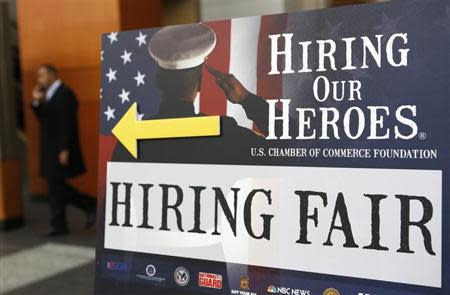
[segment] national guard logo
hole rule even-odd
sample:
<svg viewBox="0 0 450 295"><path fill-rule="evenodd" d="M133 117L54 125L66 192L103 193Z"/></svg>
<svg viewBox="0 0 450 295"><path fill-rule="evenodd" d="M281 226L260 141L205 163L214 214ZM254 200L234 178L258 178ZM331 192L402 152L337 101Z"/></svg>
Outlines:
<svg viewBox="0 0 450 295"><path fill-rule="evenodd" d="M209 273L201 272L199 272L198 283L199 286L202 287L217 289L222 289L223 282L222 275Z"/></svg>
<svg viewBox="0 0 450 295"><path fill-rule="evenodd" d="M332 288L328 288L324 291L323 295L341 295L339 291L336 289Z"/></svg>
<svg viewBox="0 0 450 295"><path fill-rule="evenodd" d="M249 289L249 277L245 275L244 275L240 277L240 289L247 290Z"/></svg>

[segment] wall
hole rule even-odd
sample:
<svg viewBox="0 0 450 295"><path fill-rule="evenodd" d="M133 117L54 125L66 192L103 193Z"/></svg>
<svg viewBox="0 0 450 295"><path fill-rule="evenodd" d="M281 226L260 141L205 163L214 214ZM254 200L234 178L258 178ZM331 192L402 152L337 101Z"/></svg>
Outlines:
<svg viewBox="0 0 450 295"><path fill-rule="evenodd" d="M171 25L187 23L193 23L199 21L199 0L185 0L181 1L177 0L163 0L163 8L162 25Z"/></svg>
<svg viewBox="0 0 450 295"><path fill-rule="evenodd" d="M82 148L88 172L84 175L72 181L79 189L92 195L96 194L98 144L98 126L100 66L100 59L101 33L143 27L156 26L160 24L160 1L128 0L17 0L17 6L21 65L23 78L24 107L27 142L27 153L31 194L40 195L46 194L45 182L38 176L38 123L29 106L31 99L31 92L34 85L36 69L43 63L52 63L59 69L62 79L77 93L79 104L79 125Z"/></svg>
<svg viewBox="0 0 450 295"><path fill-rule="evenodd" d="M11 27L11 20L8 12L12 7L3 1L0 4L0 59L2 62L0 64L0 229L10 229L21 225L23 221L22 216L22 204L21 200L22 192L19 155L18 150L19 145L17 133L16 103L15 82L13 72L13 52L15 41L13 37L14 33Z"/></svg>

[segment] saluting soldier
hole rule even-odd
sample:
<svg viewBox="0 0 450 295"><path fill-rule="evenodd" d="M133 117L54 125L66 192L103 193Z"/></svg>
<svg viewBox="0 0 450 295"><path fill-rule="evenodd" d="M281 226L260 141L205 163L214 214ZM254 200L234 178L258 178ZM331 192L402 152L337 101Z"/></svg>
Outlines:
<svg viewBox="0 0 450 295"><path fill-rule="evenodd" d="M250 129L239 126L232 117L221 116L221 136L215 137L180 138L173 139L141 140L138 144L138 159L133 158L120 143L113 154L113 161L127 161L189 163L224 163L246 164L246 162L257 162L250 157L250 147L260 147L265 144L264 135L267 134L269 106L265 100L251 93L231 74L224 73L205 64L207 71L214 76L218 85L224 92L228 100L233 103L242 105L248 118L253 121L258 128L263 134L259 134ZM201 87L202 75L202 68L207 57L215 47L216 37L214 31L202 24L192 24L163 28L154 35L149 43L149 53L159 66L156 76L156 83L162 98L158 115L153 119L206 116L202 113L196 114L194 108L194 101Z"/></svg>

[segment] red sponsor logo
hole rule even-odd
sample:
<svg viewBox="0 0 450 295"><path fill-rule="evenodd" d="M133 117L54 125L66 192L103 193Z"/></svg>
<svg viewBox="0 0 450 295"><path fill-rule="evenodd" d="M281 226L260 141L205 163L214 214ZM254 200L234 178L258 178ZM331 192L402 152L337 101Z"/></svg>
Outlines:
<svg viewBox="0 0 450 295"><path fill-rule="evenodd" d="M198 284L201 288L202 287L217 289L222 289L222 277L221 275L208 273L200 272L199 275Z"/></svg>

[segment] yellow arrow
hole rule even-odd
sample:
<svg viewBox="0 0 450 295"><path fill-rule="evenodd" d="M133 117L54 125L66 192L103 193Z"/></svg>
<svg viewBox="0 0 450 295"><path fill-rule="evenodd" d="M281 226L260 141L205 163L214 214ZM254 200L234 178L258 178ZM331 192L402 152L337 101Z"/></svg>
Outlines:
<svg viewBox="0 0 450 295"><path fill-rule="evenodd" d="M189 137L195 137L216 136L220 135L220 116L191 117L187 118L161 119L157 119L142 121L137 121L137 103L134 103L122 117L112 130L112 133L133 156L136 159L138 155L137 146L137 140L150 139L174 138Z"/></svg>

